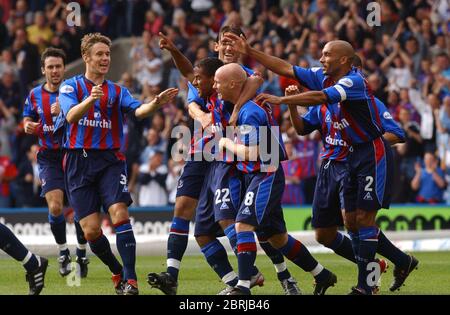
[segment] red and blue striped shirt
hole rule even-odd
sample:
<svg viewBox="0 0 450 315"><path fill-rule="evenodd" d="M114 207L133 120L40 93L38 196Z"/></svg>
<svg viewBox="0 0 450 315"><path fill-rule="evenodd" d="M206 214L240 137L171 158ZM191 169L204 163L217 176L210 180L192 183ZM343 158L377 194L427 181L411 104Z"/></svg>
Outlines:
<svg viewBox="0 0 450 315"><path fill-rule="evenodd" d="M31 90L25 102L23 114L23 118L28 117L40 123L38 131L39 144L42 150L51 149L59 149L60 146L54 134L54 124L56 117L52 117L51 112L51 105L57 101L58 96L58 92L50 92L45 89L43 84Z"/></svg>
<svg viewBox="0 0 450 315"><path fill-rule="evenodd" d="M124 116L125 114L138 108L142 103L131 96L130 92L125 88L106 79L102 84L103 97L94 104L77 123L67 124L65 129L65 133L63 143L63 147L67 149L84 149L119 150L124 140L123 134ZM66 117L71 108L79 104L91 94L91 90L95 84L89 80L83 75L79 75L65 81L60 87L59 101L63 115Z"/></svg>

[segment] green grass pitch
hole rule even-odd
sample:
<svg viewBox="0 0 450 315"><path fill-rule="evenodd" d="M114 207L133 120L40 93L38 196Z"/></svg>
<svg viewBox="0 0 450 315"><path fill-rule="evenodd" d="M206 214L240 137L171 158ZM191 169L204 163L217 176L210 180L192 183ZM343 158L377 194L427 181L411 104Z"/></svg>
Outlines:
<svg viewBox="0 0 450 315"><path fill-rule="evenodd" d="M391 263L387 273L383 274L381 294L450 294L450 287L445 279L450 279L450 252L435 252L425 253L413 253L420 260L419 269L412 273L400 291L393 293L387 289L392 280L393 265ZM105 266L95 257L91 256L88 279L82 279L80 286L68 286L66 279L58 275L56 257L50 257L50 265L46 277L46 285L42 293L46 295L103 295L114 294L109 272ZM178 294L189 295L214 295L224 287L216 275L210 268L202 256L185 256L182 262L180 274ZM356 266L334 254L316 254L315 256L321 264L333 271L338 276L338 283L334 288L330 288L327 294L347 294L356 282ZM26 294L28 289L24 271L21 265L12 259L2 258L0 262L0 295L19 294ZM150 288L146 281L146 275L150 272L157 272L165 270L165 257L138 256L137 261L137 271L139 279L140 294L155 295L162 294L159 290ZM251 291L256 295L279 295L283 294L282 288L277 280L274 268L267 257L260 254L257 259L257 265L263 273L266 280L264 286L255 288ZM312 294L313 277L288 261L288 267L292 274L298 281L303 294ZM236 268L236 259L230 255L231 264Z"/></svg>

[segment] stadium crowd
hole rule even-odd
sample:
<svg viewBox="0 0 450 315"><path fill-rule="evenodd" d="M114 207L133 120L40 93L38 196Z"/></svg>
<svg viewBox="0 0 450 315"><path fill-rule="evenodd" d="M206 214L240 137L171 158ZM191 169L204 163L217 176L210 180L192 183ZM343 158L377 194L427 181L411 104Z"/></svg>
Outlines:
<svg viewBox="0 0 450 315"><path fill-rule="evenodd" d="M44 206L46 201L38 196L40 187L36 162L37 138L25 134L21 123L24 100L30 89L40 77L40 53L49 46L61 48L67 53L68 63L80 57L80 37L89 32L100 32L112 38L134 37L129 59L133 70L122 75L120 82L143 101L149 101L167 87L179 87L180 92L175 103L167 105L150 119L139 121L129 115L124 148L129 166L129 188L134 196L134 206L160 206L174 203L178 177L184 164L171 156L171 148L177 140L170 137L173 126L191 126L186 103L187 83L175 67L170 56L159 49L159 32L165 33L193 63L208 56L214 56L214 42L220 27L233 24L242 28L252 46L302 67L320 67L321 49L326 42L336 39L343 39L351 43L364 62L364 71L376 97L385 103L394 118L400 123L406 134L406 143L395 147L396 179L393 202L450 203L450 8L447 0L386 0L378 1L381 7L380 26L369 26L366 20L370 11L366 10L369 1L333 0L300 1L296 0L117 0L79 0L82 10L82 26L70 28L66 22L68 1L58 0L50 1L0 0L0 207ZM308 204L312 202L320 148L320 136L316 134L304 137L298 136L291 124L286 106L274 107L274 114L280 126L290 159L283 163L286 179L284 204ZM242 63L261 73L265 81L260 91L281 96L286 87L296 83L266 70L249 58Z"/></svg>

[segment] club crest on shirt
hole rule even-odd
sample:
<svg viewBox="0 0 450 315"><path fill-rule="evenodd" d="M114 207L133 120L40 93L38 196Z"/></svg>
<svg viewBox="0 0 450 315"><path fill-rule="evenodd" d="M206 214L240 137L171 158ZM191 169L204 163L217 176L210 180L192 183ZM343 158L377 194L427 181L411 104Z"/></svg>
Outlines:
<svg viewBox="0 0 450 315"><path fill-rule="evenodd" d="M74 88L72 86L68 85L65 85L60 88L60 93L68 94L74 92Z"/></svg>

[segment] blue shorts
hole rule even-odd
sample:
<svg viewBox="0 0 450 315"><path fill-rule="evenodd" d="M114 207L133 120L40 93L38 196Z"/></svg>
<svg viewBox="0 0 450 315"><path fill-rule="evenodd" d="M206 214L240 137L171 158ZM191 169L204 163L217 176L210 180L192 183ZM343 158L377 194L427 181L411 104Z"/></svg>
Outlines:
<svg viewBox="0 0 450 315"><path fill-rule="evenodd" d="M237 212L237 207L239 206L241 198L241 181L240 174L234 165L221 162L211 162L205 175L205 180L202 188L196 213L194 236L209 235L223 236L223 232L218 222L224 220L235 220Z"/></svg>
<svg viewBox="0 0 450 315"><path fill-rule="evenodd" d="M323 160L319 172L315 188L314 195L312 213L312 226L315 228L322 228L338 226L343 226L344 224L341 209L344 209L344 181L349 175L347 163L333 160Z"/></svg>
<svg viewBox="0 0 450 315"><path fill-rule="evenodd" d="M209 163L205 161L187 161L183 168L183 171L180 178L178 182L176 197L186 196L198 200L200 195L201 190L205 179L205 174Z"/></svg>
<svg viewBox="0 0 450 315"><path fill-rule="evenodd" d="M244 193L242 199L236 218L236 222L241 222L256 227L255 231L259 238L269 238L274 235L279 234L286 233L286 227L282 210L281 201L285 185L285 178L283 170L280 164L276 172L270 173L257 173L243 174Z"/></svg>
<svg viewBox="0 0 450 315"><path fill-rule="evenodd" d="M345 211L352 212L358 209L369 211L378 210L382 208L388 209L391 201L392 178L394 170L393 167L393 157L390 145L382 138L378 138L370 142L354 146L348 157L348 161L350 176L345 180L344 189L344 197Z"/></svg>
<svg viewBox="0 0 450 315"><path fill-rule="evenodd" d="M64 174L62 162L63 160L63 151L59 150L42 150L38 152L37 157L39 176L42 186L41 197L45 197L45 194L51 191L56 190L65 190L64 179Z"/></svg>
<svg viewBox="0 0 450 315"><path fill-rule="evenodd" d="M89 215L100 211L103 206L103 210L106 214L110 206L119 203L124 203L129 206L132 202L127 185L127 170L125 158L120 152L112 150L86 150L86 154L81 150L68 150L64 156L65 182L67 196L70 204L73 208L75 213L75 219L78 221Z"/></svg>

